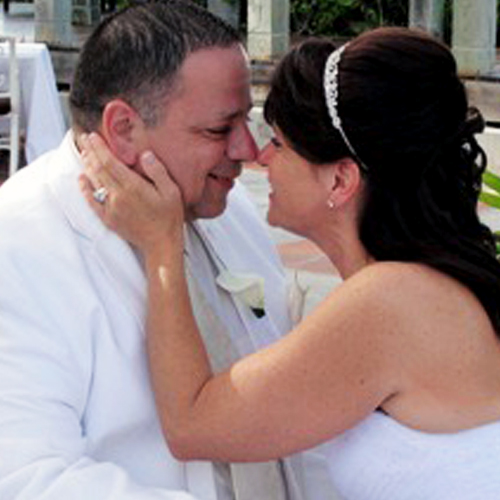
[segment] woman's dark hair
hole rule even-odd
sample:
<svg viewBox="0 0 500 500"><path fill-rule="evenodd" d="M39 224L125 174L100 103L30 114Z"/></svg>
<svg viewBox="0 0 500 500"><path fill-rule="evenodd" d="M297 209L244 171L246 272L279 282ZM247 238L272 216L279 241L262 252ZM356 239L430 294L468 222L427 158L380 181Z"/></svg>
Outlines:
<svg viewBox="0 0 500 500"><path fill-rule="evenodd" d="M478 219L477 204L486 157L473 135L485 128L479 110L468 108L465 90L457 74L456 62L447 47L424 33L403 28L381 28L366 33L349 43L342 55L339 65L339 94L338 109L346 135L367 171L362 173L366 181L366 193L359 223L360 238L367 251L377 260L419 262L444 272L469 287L481 302L500 337L500 264L496 259L492 233ZM321 165L352 155L338 132L332 125L326 105L323 87L323 73L326 60L335 47L329 40L311 39L297 46L284 58L275 72L264 112L267 121L278 126L296 151L311 162Z"/></svg>

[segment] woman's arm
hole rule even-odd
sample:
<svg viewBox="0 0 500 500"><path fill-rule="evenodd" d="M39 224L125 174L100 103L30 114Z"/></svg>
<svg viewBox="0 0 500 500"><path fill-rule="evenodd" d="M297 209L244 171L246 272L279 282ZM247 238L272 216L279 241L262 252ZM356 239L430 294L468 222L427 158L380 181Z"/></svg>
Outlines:
<svg viewBox="0 0 500 500"><path fill-rule="evenodd" d="M212 374L206 351L199 334L191 308L186 281L184 275L183 207L180 193L175 184L170 180L165 168L149 152L142 156L143 171L150 179L144 179L114 158L100 136L92 134L79 137L85 170L80 179L81 189L88 202L107 226L115 231L141 251L144 261L148 284L147 349L150 360L153 386L166 438L175 452L178 434L182 429L185 418L202 388ZM104 202L97 202L92 194L98 187L105 187L108 193Z"/></svg>
<svg viewBox="0 0 500 500"><path fill-rule="evenodd" d="M148 350L155 393L165 435L174 454L181 459L216 459L226 461L262 461L284 456L320 443L350 428L380 405L391 394L385 362L388 353L366 329L366 319L375 320L366 307L372 307L367 298L361 299L363 284L349 283L335 292L311 317L278 343L241 360L224 373L213 377L190 307L185 281L178 261L175 270L171 270L172 261L162 264L161 259L148 261L150 300L148 328Z"/></svg>
<svg viewBox="0 0 500 500"><path fill-rule="evenodd" d="M228 461L256 461L272 459L315 445L347 429L370 413L396 390L390 385L389 352L377 336L390 320L374 299L373 286L361 278L353 279L338 288L326 302L294 331L275 345L241 360L224 373L213 377L191 308L183 269L182 210L180 195L160 164L151 159L143 167L151 182L145 181L112 158L102 143L94 137L92 141L100 155L89 152L84 155L89 179L81 181L87 199L106 224L139 248L144 256L148 280L148 348L153 384L164 433L174 454L181 459L207 458ZM110 194L104 206L97 204L92 197L92 185L105 185Z"/></svg>

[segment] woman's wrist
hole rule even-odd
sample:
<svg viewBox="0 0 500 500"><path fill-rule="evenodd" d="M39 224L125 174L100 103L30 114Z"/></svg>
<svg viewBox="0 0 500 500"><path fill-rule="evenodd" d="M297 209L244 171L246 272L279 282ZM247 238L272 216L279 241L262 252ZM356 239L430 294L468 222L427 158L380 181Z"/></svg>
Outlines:
<svg viewBox="0 0 500 500"><path fill-rule="evenodd" d="M158 237L144 245L140 249L143 254L144 261L147 269L150 268L156 269L161 266L165 266L172 267L183 263L184 245L183 231L175 231L175 232Z"/></svg>

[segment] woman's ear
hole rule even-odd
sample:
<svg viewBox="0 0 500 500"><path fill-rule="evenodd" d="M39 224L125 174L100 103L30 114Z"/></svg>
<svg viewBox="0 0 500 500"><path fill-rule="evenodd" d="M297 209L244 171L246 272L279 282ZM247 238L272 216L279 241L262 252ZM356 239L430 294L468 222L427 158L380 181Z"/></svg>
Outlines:
<svg viewBox="0 0 500 500"><path fill-rule="evenodd" d="M106 104L102 116L102 134L113 153L125 164L132 166L137 163L139 154L144 148L144 135L145 125L143 121L136 111L124 101L120 99L115 99Z"/></svg>
<svg viewBox="0 0 500 500"><path fill-rule="evenodd" d="M328 191L327 196L327 205L331 208L339 208L353 198L359 191L361 184L361 174L358 165L350 158L346 157L330 165L330 181L327 187Z"/></svg>

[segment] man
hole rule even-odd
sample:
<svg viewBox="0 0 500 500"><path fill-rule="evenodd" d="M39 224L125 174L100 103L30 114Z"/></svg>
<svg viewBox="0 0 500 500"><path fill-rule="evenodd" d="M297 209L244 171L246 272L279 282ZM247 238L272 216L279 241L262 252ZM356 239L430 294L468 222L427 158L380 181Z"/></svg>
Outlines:
<svg viewBox="0 0 500 500"><path fill-rule="evenodd" d="M251 105L247 62L237 34L216 18L186 0L144 3L106 18L86 43L76 72L70 100L74 126L59 148L39 159L5 183L0 190L0 499L89 500L147 500L196 498L204 500L303 498L306 475L317 485L317 469L302 469L302 455L279 463L239 466L203 462L181 463L172 456L163 440L148 376L144 327L147 287L141 263L133 248L101 225L79 192L78 179L82 165L77 143L80 132L99 131L116 157L136 170L141 152L150 148L167 165L180 186L188 214L194 222L187 227L187 265L197 318L208 342L214 367L222 367L234 358L274 340L290 327L282 269L264 228L240 186L231 189L244 161L255 158L256 147L246 122ZM260 275L266 282L266 315L259 317L215 282L221 271ZM317 498L330 498L324 489Z"/></svg>

